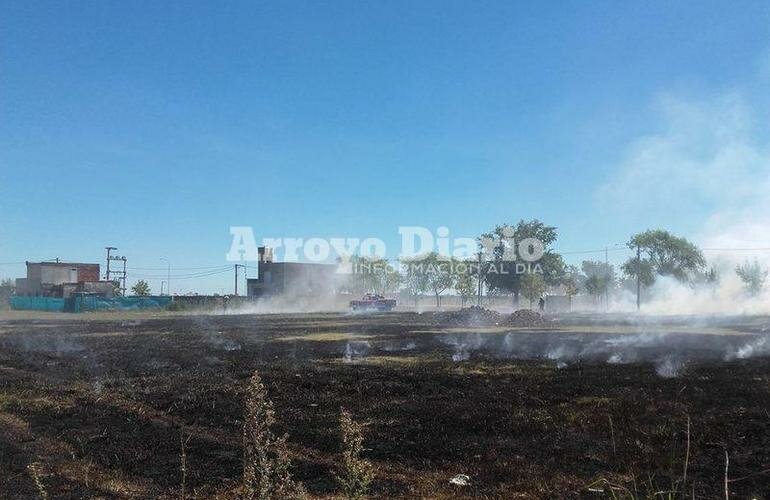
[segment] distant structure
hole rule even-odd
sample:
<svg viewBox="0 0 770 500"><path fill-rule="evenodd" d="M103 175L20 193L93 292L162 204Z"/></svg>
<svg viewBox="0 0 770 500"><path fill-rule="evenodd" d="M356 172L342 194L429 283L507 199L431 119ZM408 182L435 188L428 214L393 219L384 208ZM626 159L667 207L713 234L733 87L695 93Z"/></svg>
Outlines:
<svg viewBox="0 0 770 500"><path fill-rule="evenodd" d="M273 253L270 247L259 247L258 252L258 277L247 279L247 295L251 298L273 297L283 295L290 295L294 297L305 297L312 298L329 297L334 296L337 265L332 264L286 262L273 262Z"/></svg>
<svg viewBox="0 0 770 500"><path fill-rule="evenodd" d="M56 262L26 262L27 277L16 279L16 295L23 296L37 296L67 298L77 293L112 297L114 293L114 287L112 282L100 280L100 264Z"/></svg>

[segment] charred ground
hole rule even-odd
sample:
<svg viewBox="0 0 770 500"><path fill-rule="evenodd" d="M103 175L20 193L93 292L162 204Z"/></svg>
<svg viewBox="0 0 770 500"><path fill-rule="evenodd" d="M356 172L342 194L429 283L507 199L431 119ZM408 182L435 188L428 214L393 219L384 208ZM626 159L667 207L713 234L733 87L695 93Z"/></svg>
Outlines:
<svg viewBox="0 0 770 500"><path fill-rule="evenodd" d="M337 461L337 416L342 405L366 425L366 456L377 465L374 496L480 496L513 498L600 497L601 479L640 491L669 488L683 477L688 425L690 445L686 492L709 498L724 495L725 450L730 457L729 490L738 497L762 496L770 487L770 358L761 354L747 360L728 355L764 336L765 319L711 324L595 322L583 317L547 328L441 327L427 315L395 313L370 315L195 315L161 318L4 320L0 328L0 497L25 499L38 493L28 465L38 463L39 479L51 497L179 497L181 435L187 436L187 492L199 498L234 496L240 482L242 396L252 370L259 369L276 407L281 430L289 433L296 475L315 497L337 494L332 472ZM621 363L607 364L606 344L645 334ZM668 357L678 360L676 373L662 378L656 360ZM453 487L447 480L460 472L471 477L471 486Z"/></svg>

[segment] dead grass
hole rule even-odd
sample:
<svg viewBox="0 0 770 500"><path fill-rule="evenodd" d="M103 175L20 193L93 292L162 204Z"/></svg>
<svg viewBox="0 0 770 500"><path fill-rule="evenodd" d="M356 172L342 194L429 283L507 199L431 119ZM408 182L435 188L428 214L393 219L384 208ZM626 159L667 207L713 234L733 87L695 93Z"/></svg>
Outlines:
<svg viewBox="0 0 770 500"><path fill-rule="evenodd" d="M339 332L311 333L309 332L303 335L278 336L274 340L286 342L302 341L319 342L334 342L352 340L365 340L375 338L375 336L356 334L355 333Z"/></svg>
<svg viewBox="0 0 770 500"><path fill-rule="evenodd" d="M376 365L390 364L403 365L414 365L425 361L424 358L417 356L368 356L361 359L361 363Z"/></svg>

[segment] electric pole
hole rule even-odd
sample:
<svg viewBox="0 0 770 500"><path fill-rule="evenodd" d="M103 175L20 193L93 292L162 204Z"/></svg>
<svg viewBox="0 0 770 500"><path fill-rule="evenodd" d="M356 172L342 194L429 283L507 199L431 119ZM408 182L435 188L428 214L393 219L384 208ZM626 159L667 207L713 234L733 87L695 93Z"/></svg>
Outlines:
<svg viewBox="0 0 770 500"><path fill-rule="evenodd" d="M126 270L127 258L124 256L116 256L110 256L108 260L108 265L110 261L115 261L122 262L122 271L108 271L113 275L118 275L117 281L118 283L118 288L120 291L122 296L125 296L127 291L126 284L126 280L127 274Z"/></svg>
<svg viewBox="0 0 770 500"><path fill-rule="evenodd" d="M637 267L637 311L640 311L640 300L641 280L640 282L641 276L641 262L640 257L641 255L640 250L640 246L641 245L637 244L637 257L636 255Z"/></svg>
<svg viewBox="0 0 770 500"><path fill-rule="evenodd" d="M126 296L126 290L127 292L126 283L127 274L126 267L126 263L127 259L124 255L121 259L123 263L122 280L123 285L122 288L122 296Z"/></svg>
<svg viewBox="0 0 770 500"><path fill-rule="evenodd" d="M111 275L115 274L119 275L117 280L118 284L118 288L124 297L127 289L126 286L126 279L127 275L126 264L127 260L125 256L112 256L111 251L118 249L115 247L109 246L105 248L107 253L106 266L106 275L105 277L106 281L111 281ZM111 271L110 266L111 261L122 261L123 266L121 271Z"/></svg>
<svg viewBox="0 0 770 500"><path fill-rule="evenodd" d="M605 246L605 312L608 312L609 296L609 287L610 285L609 280L610 276L608 260L608 247Z"/></svg>
<svg viewBox="0 0 770 500"><path fill-rule="evenodd" d="M170 260L164 257L161 257L160 260L162 261L166 261L167 265L167 279L166 281L167 295L171 296L170 277L170 270L171 272Z"/></svg>
<svg viewBox="0 0 770 500"><path fill-rule="evenodd" d="M239 264L235 264L234 267L234 295L238 297L238 268L240 267L244 268L244 272L246 268L246 265Z"/></svg>
<svg viewBox="0 0 770 500"><path fill-rule="evenodd" d="M478 283L477 302L477 306L481 307L482 291L482 268L481 270L482 262L482 253L481 250L478 254Z"/></svg>
<svg viewBox="0 0 770 500"><path fill-rule="evenodd" d="M117 250L117 247L108 246L106 248L105 246L107 256L106 261L106 274L105 279L106 281L110 281L110 254L112 250Z"/></svg>

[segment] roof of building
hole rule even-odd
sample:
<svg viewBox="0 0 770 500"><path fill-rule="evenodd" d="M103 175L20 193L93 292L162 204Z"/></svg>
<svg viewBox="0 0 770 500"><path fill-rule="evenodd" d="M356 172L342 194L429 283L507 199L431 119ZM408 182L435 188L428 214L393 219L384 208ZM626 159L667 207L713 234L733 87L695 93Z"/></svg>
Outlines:
<svg viewBox="0 0 770 500"><path fill-rule="evenodd" d="M46 261L40 262L30 262L28 261L24 263L27 265L36 265L68 267L71 266L98 266L101 264L91 263L66 262L50 262Z"/></svg>

